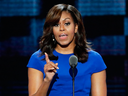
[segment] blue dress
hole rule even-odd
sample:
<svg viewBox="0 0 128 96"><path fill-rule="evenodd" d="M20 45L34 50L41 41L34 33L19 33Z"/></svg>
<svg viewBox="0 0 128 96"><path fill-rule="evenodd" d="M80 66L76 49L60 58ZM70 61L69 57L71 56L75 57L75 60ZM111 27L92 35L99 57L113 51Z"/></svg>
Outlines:
<svg viewBox="0 0 128 96"><path fill-rule="evenodd" d="M91 75L94 73L99 72L106 69L107 68L100 54L95 51L91 50L89 53L89 57L87 62L83 63L79 62L78 63L75 70L75 96L89 96L91 89ZM72 70L69 64L69 57L75 54L64 54L58 53L58 52L54 50L53 53L54 55L59 57L58 60L50 60L53 62L58 64L59 69L57 69L57 72L53 78L53 79L49 88L48 95L49 96L72 96L73 92L72 77ZM28 63L27 67L36 69L40 71L44 74L44 78L45 76L45 74L43 69L45 64L46 64L46 61L40 59L44 58L44 55L40 57L40 55L39 57L41 51L39 50L32 54L32 55Z"/></svg>

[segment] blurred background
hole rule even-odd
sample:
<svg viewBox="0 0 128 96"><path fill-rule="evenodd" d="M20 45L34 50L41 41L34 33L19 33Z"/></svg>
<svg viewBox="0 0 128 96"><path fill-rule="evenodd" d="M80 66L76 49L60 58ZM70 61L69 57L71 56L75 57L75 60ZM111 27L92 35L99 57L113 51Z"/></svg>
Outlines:
<svg viewBox="0 0 128 96"><path fill-rule="evenodd" d="M128 96L128 0L0 0L0 96L28 96L28 85L27 68L26 66L30 57L32 53L38 50L39 46L38 42L43 32L43 26L47 12L52 6L59 3L63 3L70 4L76 7L80 12L83 18L85 26L88 41L91 41L95 50L101 54L107 66L107 82L108 96Z"/></svg>

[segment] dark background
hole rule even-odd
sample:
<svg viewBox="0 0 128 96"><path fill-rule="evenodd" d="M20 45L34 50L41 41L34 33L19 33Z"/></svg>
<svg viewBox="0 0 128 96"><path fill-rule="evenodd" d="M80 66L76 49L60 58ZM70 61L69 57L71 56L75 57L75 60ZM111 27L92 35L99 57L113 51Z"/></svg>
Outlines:
<svg viewBox="0 0 128 96"><path fill-rule="evenodd" d="M0 0L0 96L28 96L28 85L27 68L26 66L31 55L34 52L39 48L38 45L39 39L43 32L43 24L45 20L46 15L49 9L54 5L60 3L65 3L70 4L76 7L80 12L83 18L86 30L87 37L88 41L91 41L95 50L101 54L107 66L107 80L108 96L128 96L128 0Z"/></svg>

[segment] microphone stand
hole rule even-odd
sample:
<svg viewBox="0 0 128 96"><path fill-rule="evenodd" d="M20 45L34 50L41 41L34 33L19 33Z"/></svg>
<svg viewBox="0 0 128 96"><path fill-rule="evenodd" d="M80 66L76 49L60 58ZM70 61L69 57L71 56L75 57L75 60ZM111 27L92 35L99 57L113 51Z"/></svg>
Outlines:
<svg viewBox="0 0 128 96"><path fill-rule="evenodd" d="M73 96L75 96L75 94L74 93L76 92L74 92L75 88L74 84L75 86L74 82L75 84L74 80L75 82L75 78L74 69L76 68L72 68L73 75L72 79L73 83Z"/></svg>
<svg viewBox="0 0 128 96"><path fill-rule="evenodd" d="M75 91L74 93L75 89L75 85L74 87L75 83L74 85L75 81L75 74L74 70L75 72L75 67L76 67L78 62L78 58L74 55L72 55L71 57L70 55L69 62L69 63L72 69L72 74L73 72L72 76L73 86L73 96L75 96Z"/></svg>

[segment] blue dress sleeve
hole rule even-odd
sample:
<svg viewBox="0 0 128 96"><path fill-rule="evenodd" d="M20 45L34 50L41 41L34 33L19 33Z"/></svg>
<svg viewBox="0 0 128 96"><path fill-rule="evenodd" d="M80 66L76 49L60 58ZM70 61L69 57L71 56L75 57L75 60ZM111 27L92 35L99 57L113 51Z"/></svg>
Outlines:
<svg viewBox="0 0 128 96"><path fill-rule="evenodd" d="M27 67L36 69L42 72L43 74L44 72L44 65L43 60L40 59L43 59L39 56L39 52L38 51L34 53L33 53L30 58L28 62Z"/></svg>
<svg viewBox="0 0 128 96"><path fill-rule="evenodd" d="M94 73L99 72L105 70L107 67L103 59L99 53L97 52L95 52L94 56L95 60L94 58L94 64L93 69L94 67L93 72Z"/></svg>

